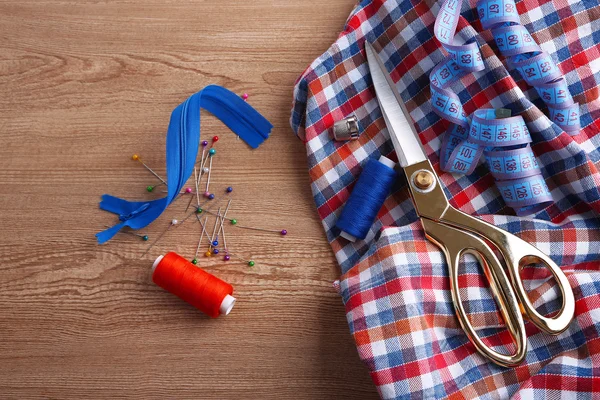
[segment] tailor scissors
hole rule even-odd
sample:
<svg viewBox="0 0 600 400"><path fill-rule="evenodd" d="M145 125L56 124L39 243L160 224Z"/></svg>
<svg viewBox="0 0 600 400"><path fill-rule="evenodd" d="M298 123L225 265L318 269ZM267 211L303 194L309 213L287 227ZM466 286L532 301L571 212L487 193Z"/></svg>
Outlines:
<svg viewBox="0 0 600 400"><path fill-rule="evenodd" d="M564 273L549 257L532 245L517 237L484 221L466 214L452 207L445 195L438 178L422 147L413 123L408 122L411 118L383 62L370 43L365 42L368 63L377 99L395 150L408 180L410 193L428 239L439 247L445 255L449 270L451 294L456 314L463 329L480 354L497 364L506 367L515 366L522 362L526 354L526 334L522 313L540 329L550 334L559 334L567 329L574 315L575 304L573 292ZM464 309L458 286L458 269L460 257L465 254L470 254L476 258L486 275L492 292L508 330L515 344L514 354L502 354L484 343L471 324ZM520 270L529 264L544 264L552 273L562 296L563 301L560 311L550 319L537 312L527 294L519 274ZM499 259L489 245L494 246L502 256L508 275Z"/></svg>

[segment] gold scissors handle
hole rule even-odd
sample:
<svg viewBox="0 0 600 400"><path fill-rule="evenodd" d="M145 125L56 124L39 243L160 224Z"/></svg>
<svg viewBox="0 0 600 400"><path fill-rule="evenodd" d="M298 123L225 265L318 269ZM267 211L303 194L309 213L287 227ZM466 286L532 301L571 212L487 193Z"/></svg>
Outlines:
<svg viewBox="0 0 600 400"><path fill-rule="evenodd" d="M482 220L472 217L451 207L442 221L478 234L492 242L502 255L508 270L514 290L519 300L522 310L535 325L547 333L556 335L561 333L567 329L574 315L575 309L575 301L571 287L565 274L550 258L534 246L517 237ZM520 277L520 270L531 264L543 264L552 274L561 293L563 301L561 308L558 313L551 318L541 315L535 308L531 302Z"/></svg>
<svg viewBox="0 0 600 400"><path fill-rule="evenodd" d="M472 217L450 206L431 164L428 160L404 167L412 197L428 238L442 249L448 261L453 303L461 325L480 353L501 366L514 366L522 361L526 353L525 340L526 335L521 312L525 314L534 324L547 333L558 334L567 329L574 315L575 305L574 296L566 276L558 266L547 256L535 247L521 239L480 219ZM464 254L471 254L475 256L487 275L490 286L503 318L516 346L515 352L509 356L497 352L485 345L476 334L464 310L458 289L457 273L460 257ZM541 315L531 303L519 274L521 269L532 263L544 264L552 273L560 290L563 301L560 311L551 318ZM508 270L510 281L506 276L502 264L488 244L493 244L501 254Z"/></svg>
<svg viewBox="0 0 600 400"><path fill-rule="evenodd" d="M526 338L523 318L519 310L518 300L510 287L509 281L496 256L485 242L472 234L428 219L422 219L423 226L429 240L439 246L445 255L448 263L451 293L455 311L461 326L471 341L479 352L497 364L508 367L520 364L526 355ZM463 306L463 300L460 295L458 280L458 268L461 256L465 254L470 254L474 256L482 267L489 282L491 291L504 321L515 345L515 353L507 355L497 352L482 341L472 325Z"/></svg>

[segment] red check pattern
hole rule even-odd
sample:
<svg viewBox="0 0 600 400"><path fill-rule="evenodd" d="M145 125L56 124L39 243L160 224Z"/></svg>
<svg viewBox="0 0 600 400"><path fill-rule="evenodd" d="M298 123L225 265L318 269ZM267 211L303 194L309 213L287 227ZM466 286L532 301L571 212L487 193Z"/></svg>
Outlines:
<svg viewBox="0 0 600 400"><path fill-rule="evenodd" d="M507 70L489 32L481 29L474 0L464 5L458 28L459 38L478 41L487 70L464 77L454 88L469 114L479 108L508 108L525 118L534 141L533 148L555 203L529 218L517 217L503 202L486 167L481 165L469 176L457 176L439 171L439 149L446 124L434 113L430 104L428 73L445 56L433 34L433 26L440 3L433 0L364 0L355 7L337 41L310 65L296 83L291 121L294 131L306 144L312 191L322 223L342 271L338 288L346 308L348 323L360 355L383 399L426 398L475 399L600 398L600 91L600 3L587 0L523 0L516 2L523 24L544 50L551 54L568 81L570 91L581 107L581 133L571 138L545 117L543 102L520 78L517 72ZM383 155L396 158L372 88L364 53L364 40L373 43L388 68L416 124L424 147L440 176L451 204L463 211L480 217L523 238L550 256L567 274L576 298L576 317L566 332L551 337L527 322L528 354L525 363L509 370L490 363L478 355L456 321L450 295L445 259L437 247L426 240L406 188L405 179L400 180L385 203L365 240L351 243L341 238L334 225L366 161ZM461 293L473 323L493 346L509 346L510 337L503 327L484 275L473 260L466 259L460 273ZM541 313L551 313L560 307L560 299L545 269L527 268L522 275L533 302ZM358 141L334 142L330 131L334 122L353 114L358 117L361 133Z"/></svg>

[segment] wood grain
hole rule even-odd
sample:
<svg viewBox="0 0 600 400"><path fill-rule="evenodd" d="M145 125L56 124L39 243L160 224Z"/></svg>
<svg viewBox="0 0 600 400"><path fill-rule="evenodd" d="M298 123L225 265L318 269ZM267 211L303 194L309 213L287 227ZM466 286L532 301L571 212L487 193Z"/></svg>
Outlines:
<svg viewBox="0 0 600 400"><path fill-rule="evenodd" d="M293 135L288 123L294 81L307 65L335 40L354 4L353 0L308 1L260 0L205 1L137 0L101 1L17 0L0 2L0 314L0 398L79 398L314 399L373 399L378 397L350 337L341 300L330 285L339 273L311 200L304 147ZM220 135L212 187L235 187L231 214L247 225L288 229L287 238L266 233L228 229L228 242L235 252L256 259L256 267L202 259L201 266L233 284L239 301L230 316L212 320L154 285L150 278L151 259L169 250L191 258L197 243L199 224L188 224L169 232L143 260L139 258L146 246L135 237L121 234L105 246L96 245L94 234L115 218L96 206L103 192L139 200L152 197L143 189L155 179L129 157L136 152L160 174L164 174L164 135L172 109L190 95L210 83L221 84L238 93L250 92L250 102L275 124L272 136L258 151L252 151L214 118L206 115L202 123L203 137ZM181 217L185 204L176 204L144 232L155 238L173 218Z"/></svg>

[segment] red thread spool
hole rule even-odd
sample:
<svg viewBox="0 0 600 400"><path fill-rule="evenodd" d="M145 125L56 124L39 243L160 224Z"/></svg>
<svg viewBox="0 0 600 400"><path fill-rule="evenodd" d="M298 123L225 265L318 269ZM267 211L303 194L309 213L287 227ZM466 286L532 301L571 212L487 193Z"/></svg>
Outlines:
<svg viewBox="0 0 600 400"><path fill-rule="evenodd" d="M157 285L192 305L204 313L214 318L221 314L228 315L237 300L233 296L233 286L201 269L184 258L173 252L169 252L165 256L160 256L154 261L152 279Z"/></svg>

